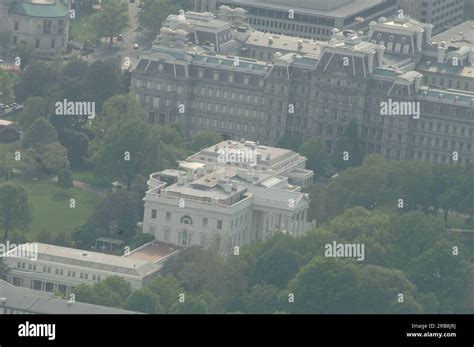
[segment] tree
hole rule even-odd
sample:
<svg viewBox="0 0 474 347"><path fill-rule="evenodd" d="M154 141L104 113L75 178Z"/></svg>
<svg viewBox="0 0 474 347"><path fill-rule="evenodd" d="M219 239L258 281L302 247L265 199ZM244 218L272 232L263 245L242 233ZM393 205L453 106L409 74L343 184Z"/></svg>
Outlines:
<svg viewBox="0 0 474 347"><path fill-rule="evenodd" d="M134 95L128 94L126 95L115 95L106 100L103 106L101 115L100 116L95 123L95 131L99 137L107 132L107 130L118 123L125 122L131 119L136 119L145 120L145 113Z"/></svg>
<svg viewBox="0 0 474 347"><path fill-rule="evenodd" d="M14 92L17 102L24 102L28 97L35 96L51 96L53 91L57 84L58 78L58 72L47 64L41 63L37 63L30 66L24 70L18 83L14 87Z"/></svg>
<svg viewBox="0 0 474 347"><path fill-rule="evenodd" d="M88 155L89 143L89 139L87 135L81 132L73 130L65 130L58 133L59 139L61 143L67 150L67 157L69 161L72 168L79 168L83 166Z"/></svg>
<svg viewBox="0 0 474 347"><path fill-rule="evenodd" d="M14 79L13 74L3 71L0 70L0 102L6 104L8 104L14 101L13 89Z"/></svg>
<svg viewBox="0 0 474 347"><path fill-rule="evenodd" d="M24 69L29 65L33 57L33 52L34 54L33 48L28 44L24 42L19 42L14 49L14 53L16 57L20 58L20 66L23 70Z"/></svg>
<svg viewBox="0 0 474 347"><path fill-rule="evenodd" d="M343 260L335 258L325 258L318 256L301 268L289 285L287 291L282 295L282 299L286 298L287 306L286 311L293 313L310 313L314 314L341 313L352 313L356 311L357 289L357 275L358 267L353 261ZM288 299L292 293L294 299L294 303L288 303Z"/></svg>
<svg viewBox="0 0 474 347"><path fill-rule="evenodd" d="M65 189L69 189L73 187L73 180L71 171L68 169L63 169L59 171L58 176L58 186Z"/></svg>
<svg viewBox="0 0 474 347"><path fill-rule="evenodd" d="M40 146L38 150L38 158L42 165L43 169L47 172L52 174L56 174L61 171L69 168L69 162L67 156L67 150L58 142L54 142L52 143Z"/></svg>
<svg viewBox="0 0 474 347"><path fill-rule="evenodd" d="M191 141L188 148L194 152L197 152L203 149L211 146L223 141L223 137L214 131L208 130L204 130L198 132L192 136Z"/></svg>
<svg viewBox="0 0 474 347"><path fill-rule="evenodd" d="M0 280L4 280L5 281L7 280L8 270L9 270L6 264L4 263L3 258L0 257Z"/></svg>
<svg viewBox="0 0 474 347"><path fill-rule="evenodd" d="M136 207L139 197L132 193L124 190L120 190L114 193L110 193L101 200L96 206L93 213L88 222L96 231L98 235L105 236L112 238L116 238L128 241L135 235L136 226L139 219Z"/></svg>
<svg viewBox="0 0 474 347"><path fill-rule="evenodd" d="M37 148L38 146L51 144L52 143L57 142L58 138L57 133L53 126L44 118L37 118L34 122L25 134L25 135L22 141L22 148Z"/></svg>
<svg viewBox="0 0 474 347"><path fill-rule="evenodd" d="M183 303L179 302L173 305L169 313L176 314L207 314L208 312L207 306L203 300L197 297L190 295L186 295L184 298L185 301Z"/></svg>
<svg viewBox="0 0 474 347"><path fill-rule="evenodd" d="M372 265L366 265L359 270L357 275L358 281L358 313L372 314L376 313L380 314L407 313L423 313L422 306L414 299L416 292L416 286L410 282L404 273L400 270L390 269ZM401 303L399 294L403 294L403 300Z"/></svg>
<svg viewBox="0 0 474 347"><path fill-rule="evenodd" d="M147 288L150 292L159 297L160 304L164 312L169 313L173 305L178 302L180 293L184 293L184 290L179 282L173 276L169 275L164 276L159 274L148 284Z"/></svg>
<svg viewBox="0 0 474 347"><path fill-rule="evenodd" d="M150 314L155 313L161 313L162 309L159 302L159 297L146 289L140 289L142 290L137 290L132 293L128 298L124 305L126 309Z"/></svg>
<svg viewBox="0 0 474 347"><path fill-rule="evenodd" d="M297 136L286 134L284 136L279 139L277 143L277 147L291 150L296 151L302 146L303 142L303 140L301 136Z"/></svg>
<svg viewBox="0 0 474 347"><path fill-rule="evenodd" d="M395 248L398 253L398 258L401 264L406 265L406 262L417 257L421 254L430 249L443 234L444 230L442 223L434 216L426 215L419 211L411 211L411 212L395 217L392 223L392 234Z"/></svg>
<svg viewBox="0 0 474 347"><path fill-rule="evenodd" d="M90 65L89 69L84 79L84 98L87 100L96 102L96 111L99 112L102 108L103 104L106 100L120 92L122 88L121 75L120 69L115 63L100 61L96 61Z"/></svg>
<svg viewBox="0 0 474 347"><path fill-rule="evenodd" d="M34 176L40 170L40 166L37 160L37 154L35 150L31 148L19 151L7 153L6 163L6 167L13 172L18 172L22 175L30 177Z"/></svg>
<svg viewBox="0 0 474 347"><path fill-rule="evenodd" d="M102 0L101 4L102 6L101 11L93 15L91 19L94 30L101 37L106 37L110 39L110 47L112 47L113 39L125 30L129 26L128 7L127 1L119 0Z"/></svg>
<svg viewBox="0 0 474 347"><path fill-rule="evenodd" d="M256 259L255 265L250 269L249 278L250 285L264 283L273 285L279 288L285 288L290 280L292 279L299 269L295 254L287 250L279 248L272 248L272 249L264 253Z"/></svg>
<svg viewBox="0 0 474 347"><path fill-rule="evenodd" d="M96 166L97 175L110 179L118 179L123 180L129 190L136 176L140 174L146 174L157 170L161 167L160 156L160 149L161 145L158 139L154 136L152 131L149 126L145 121L137 119L132 119L128 121L114 125L107 133L99 149L92 159Z"/></svg>
<svg viewBox="0 0 474 347"><path fill-rule="evenodd" d="M48 117L50 113L49 100L47 97L41 97L30 97L27 99L25 104L19 115L18 123L22 126L24 130L30 128L33 123L40 117L44 118Z"/></svg>
<svg viewBox="0 0 474 347"><path fill-rule="evenodd" d="M318 177L325 177L327 173L329 166L329 156L326 150L322 141L312 138L303 143L298 150L299 153L307 158L307 168L314 171L315 175Z"/></svg>
<svg viewBox="0 0 474 347"><path fill-rule="evenodd" d="M361 147L360 142L357 122L354 120L350 122L350 123L346 129L344 135L340 138L338 140L336 144L336 148L333 154L333 165L339 169L345 169L349 167L358 166L363 162L364 152Z"/></svg>
<svg viewBox="0 0 474 347"><path fill-rule="evenodd" d="M259 314L269 314L274 312L278 310L278 303L279 289L273 285L265 284L259 284L254 286L246 293L244 295L242 299L243 303L243 308L246 313Z"/></svg>
<svg viewBox="0 0 474 347"><path fill-rule="evenodd" d="M131 284L119 276L111 276L102 281L91 286L87 284L82 284L76 287L73 291L77 301L99 305L120 308L130 295L131 293Z"/></svg>
<svg viewBox="0 0 474 347"><path fill-rule="evenodd" d="M8 235L9 231L20 228L24 229L28 227L31 221L31 210L28 199L28 192L23 186L10 182L0 183L0 224L4 234L4 240L8 240Z"/></svg>
<svg viewBox="0 0 474 347"><path fill-rule="evenodd" d="M416 258L412 259L407 271L410 275L410 277L419 290L424 293L434 293L439 303L439 313L456 313L467 312L468 305L467 304L471 288L472 264L466 259L463 254L471 254L462 248L460 239L446 236L437 241L435 245Z"/></svg>
<svg viewBox="0 0 474 347"><path fill-rule="evenodd" d="M416 209L420 203L425 208L430 206L432 202L431 188L433 179L432 166L430 163L419 161L403 161L398 165L403 169L403 173L400 190L406 200L407 208Z"/></svg>
<svg viewBox="0 0 474 347"><path fill-rule="evenodd" d="M180 8L173 0L150 0L142 3L142 8L139 14L138 19L140 26L144 28L146 31L148 41L154 40L159 32L163 21L171 14L177 14Z"/></svg>

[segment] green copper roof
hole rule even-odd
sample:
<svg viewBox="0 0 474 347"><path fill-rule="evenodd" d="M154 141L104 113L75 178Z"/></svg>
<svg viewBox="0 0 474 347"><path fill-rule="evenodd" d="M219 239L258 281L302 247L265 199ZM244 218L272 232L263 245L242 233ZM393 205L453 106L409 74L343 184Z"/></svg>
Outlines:
<svg viewBox="0 0 474 347"><path fill-rule="evenodd" d="M31 17L50 18L56 18L67 17L69 9L67 5L62 3L61 0L57 0L56 2L51 4L47 3L32 3L31 0L16 0L10 9L9 13L15 15L27 16Z"/></svg>

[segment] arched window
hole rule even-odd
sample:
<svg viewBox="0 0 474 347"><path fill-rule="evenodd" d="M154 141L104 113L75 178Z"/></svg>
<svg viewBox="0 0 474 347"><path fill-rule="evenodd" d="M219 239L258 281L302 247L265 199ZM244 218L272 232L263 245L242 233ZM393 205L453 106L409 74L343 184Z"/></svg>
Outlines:
<svg viewBox="0 0 474 347"><path fill-rule="evenodd" d="M180 223L182 224L191 225L193 224L191 217L187 216L183 216L181 219Z"/></svg>

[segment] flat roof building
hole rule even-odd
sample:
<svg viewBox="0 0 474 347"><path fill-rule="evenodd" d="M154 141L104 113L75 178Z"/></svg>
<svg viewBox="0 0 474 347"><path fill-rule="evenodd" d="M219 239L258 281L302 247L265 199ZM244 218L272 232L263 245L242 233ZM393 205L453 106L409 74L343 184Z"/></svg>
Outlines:
<svg viewBox="0 0 474 347"><path fill-rule="evenodd" d="M396 0L268 0L217 0L216 6L225 5L234 8L238 7L247 11L248 24L258 30L275 34L282 34L310 39L326 40L331 37L333 28L346 29L361 31L368 29L368 23L382 16L388 17L396 15L397 5Z"/></svg>
<svg viewBox="0 0 474 347"><path fill-rule="evenodd" d="M6 281L0 280L0 314L138 314L138 312L86 303L76 302L72 302L58 297L54 294L27 288L21 288L14 286Z"/></svg>
<svg viewBox="0 0 474 347"><path fill-rule="evenodd" d="M139 255L149 247L156 248L153 243L145 245L123 256L119 256L41 243L29 243L15 247L3 255L5 264L9 267L7 281L16 286L49 292L71 293L74 287L81 284L93 284L98 283L110 276L117 276L121 277L130 283L133 289L139 289L158 272L165 260L177 250L164 246L159 247L161 252L145 259Z"/></svg>

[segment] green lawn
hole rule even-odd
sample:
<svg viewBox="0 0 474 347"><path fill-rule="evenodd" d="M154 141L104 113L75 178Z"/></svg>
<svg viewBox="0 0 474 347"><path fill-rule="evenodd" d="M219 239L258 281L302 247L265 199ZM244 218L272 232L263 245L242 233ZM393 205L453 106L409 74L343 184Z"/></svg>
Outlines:
<svg viewBox="0 0 474 347"><path fill-rule="evenodd" d="M72 175L74 180L80 181L91 185L96 187L103 188L110 188L112 183L108 182L104 182L98 178L94 175L93 171L89 170L72 170Z"/></svg>
<svg viewBox="0 0 474 347"><path fill-rule="evenodd" d="M84 43L89 40L94 42L97 38L97 37L91 23L91 15L87 16L80 16L75 19L70 21L70 35L74 41L78 41Z"/></svg>
<svg viewBox="0 0 474 347"><path fill-rule="evenodd" d="M9 143L5 144L6 143L0 143L0 164L4 163L5 162L7 153L10 152L14 151L17 147L18 148L20 140Z"/></svg>
<svg viewBox="0 0 474 347"><path fill-rule="evenodd" d="M28 236L30 240L34 241L40 231L46 230L53 234L64 232L70 233L75 228L85 223L91 214L98 199L97 195L76 188L65 190L57 187L55 183L46 180L35 182L23 179L18 181L28 190L30 203L32 204L33 212L33 217ZM76 208L70 208L70 199L75 199Z"/></svg>

